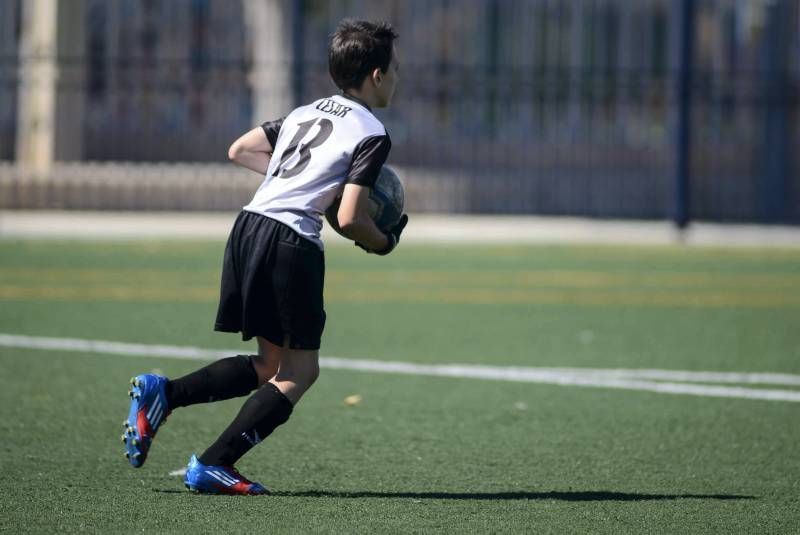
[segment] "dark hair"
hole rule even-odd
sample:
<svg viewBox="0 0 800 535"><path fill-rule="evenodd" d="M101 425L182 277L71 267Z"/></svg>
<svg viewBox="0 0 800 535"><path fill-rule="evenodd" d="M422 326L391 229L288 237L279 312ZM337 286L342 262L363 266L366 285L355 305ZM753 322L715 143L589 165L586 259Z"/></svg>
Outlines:
<svg viewBox="0 0 800 535"><path fill-rule="evenodd" d="M388 22L373 22L350 19L344 19L339 24L330 41L328 56L330 74L335 84L343 91L352 88L359 88L367 76L377 68L386 73L392 58L393 42L399 37Z"/></svg>

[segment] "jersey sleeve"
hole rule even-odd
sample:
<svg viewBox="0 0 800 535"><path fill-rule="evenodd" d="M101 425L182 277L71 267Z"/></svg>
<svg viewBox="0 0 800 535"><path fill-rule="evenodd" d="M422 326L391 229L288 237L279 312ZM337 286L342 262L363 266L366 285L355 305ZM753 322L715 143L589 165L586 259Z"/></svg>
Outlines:
<svg viewBox="0 0 800 535"><path fill-rule="evenodd" d="M391 141L388 135L383 135L367 137L358 144L353 153L353 157L351 165L346 176L346 183L372 187L376 181L382 167L386 161L391 148Z"/></svg>
<svg viewBox="0 0 800 535"><path fill-rule="evenodd" d="M263 123L260 127L263 129L270 144L274 148L276 146L278 135L281 127L284 121L284 117L276 120Z"/></svg>

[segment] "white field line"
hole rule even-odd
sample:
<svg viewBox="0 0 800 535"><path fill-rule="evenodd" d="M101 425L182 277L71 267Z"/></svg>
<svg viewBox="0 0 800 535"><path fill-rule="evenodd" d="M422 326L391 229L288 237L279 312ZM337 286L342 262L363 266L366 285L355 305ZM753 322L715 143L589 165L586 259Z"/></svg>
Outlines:
<svg viewBox="0 0 800 535"><path fill-rule="evenodd" d="M320 357L320 364L322 368L396 374L464 378L586 387L621 389L673 394L800 402L800 391L771 389L758 389L690 383L725 383L800 386L800 375L788 374L724 372L701 372L643 369L540 368L528 367L502 367L460 364L432 365L404 362ZM25 336L0 333L0 346L22 348L85 352L106 354L198 360L207 360L217 358L227 353L238 353L242 350L211 350L188 346L152 345L81 339Z"/></svg>
<svg viewBox="0 0 800 535"><path fill-rule="evenodd" d="M577 374L607 379L642 379L646 380L709 383L752 384L791 386L800 386L800 375L772 373L716 372L648 369L627 369L561 368L517 368L509 367L508 370L523 375L530 370L543 371L562 374Z"/></svg>

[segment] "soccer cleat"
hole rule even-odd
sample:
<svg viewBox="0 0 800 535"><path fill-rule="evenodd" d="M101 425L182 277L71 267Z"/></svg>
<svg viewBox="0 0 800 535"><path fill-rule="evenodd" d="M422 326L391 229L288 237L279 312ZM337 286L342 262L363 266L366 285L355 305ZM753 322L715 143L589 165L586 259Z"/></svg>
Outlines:
<svg viewBox="0 0 800 535"><path fill-rule="evenodd" d="M160 426L166 419L170 412L167 403L165 388L168 380L164 377L152 374L142 374L131 379L132 389L129 393L131 400L128 418L124 423L127 432L123 437L126 449L126 456L133 467L141 467L145 461L156 433Z"/></svg>
<svg viewBox="0 0 800 535"><path fill-rule="evenodd" d="M187 468L184 480L186 488L192 491L205 494L248 495L262 495L269 494L269 491L260 484L249 480L240 474L235 468L228 466L211 466L200 463L196 456L192 455Z"/></svg>

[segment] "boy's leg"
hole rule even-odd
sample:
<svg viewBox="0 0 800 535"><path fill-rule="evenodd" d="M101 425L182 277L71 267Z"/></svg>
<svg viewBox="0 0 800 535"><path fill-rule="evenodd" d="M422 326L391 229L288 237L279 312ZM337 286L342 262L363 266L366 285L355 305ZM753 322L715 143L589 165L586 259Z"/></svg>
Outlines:
<svg viewBox="0 0 800 535"><path fill-rule="evenodd" d="M297 404L304 394L313 384L319 376L319 350L310 350L292 349L277 346L263 339L259 339L273 350L281 354L278 364L277 372L269 380L293 405Z"/></svg>
<svg viewBox="0 0 800 535"><path fill-rule="evenodd" d="M128 417L124 424L125 432L122 437L128 458L134 467L141 467L144 463L156 433L171 411L179 407L228 399L248 394L271 379L277 372L280 354L259 343L259 355L240 355L221 359L183 377L172 381L154 374L139 375L132 380L131 401Z"/></svg>
<svg viewBox="0 0 800 535"><path fill-rule="evenodd" d="M323 303L324 255L318 247L281 223L256 214L246 214L236 223L247 231L232 231L223 271L223 288L218 317L215 329L227 332L259 333L258 342L262 354L276 355L277 371L273 367L260 374L263 379L275 372L244 404L235 419L213 444L198 459L193 456L187 468L185 483L190 489L202 492L250 494L255 492L249 484L241 485L240 477L232 467L244 454L288 420L295 405L319 375L318 348L325 321Z"/></svg>
<svg viewBox="0 0 800 535"><path fill-rule="evenodd" d="M280 425L286 422L291 414L294 406L319 376L318 350L306 350L283 348L270 343L263 339L259 339L260 347L263 343L271 350L280 355L277 374L261 387L247 400L234 420L215 442L200 457L200 462L205 465L231 466L248 451L271 433Z"/></svg>
<svg viewBox="0 0 800 535"><path fill-rule="evenodd" d="M256 355L238 355L219 360L177 379L169 380L166 387L167 398L170 409L223 400L243 396L253 391L258 385L258 377L253 361Z"/></svg>
<svg viewBox="0 0 800 535"><path fill-rule="evenodd" d="M180 407L241 397L248 394L271 379L277 372L280 354L259 341L259 355L240 355L221 359L183 377L168 382L166 388L169 410Z"/></svg>

